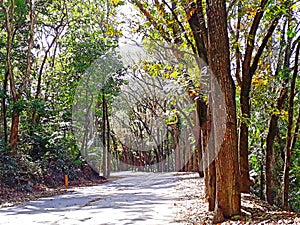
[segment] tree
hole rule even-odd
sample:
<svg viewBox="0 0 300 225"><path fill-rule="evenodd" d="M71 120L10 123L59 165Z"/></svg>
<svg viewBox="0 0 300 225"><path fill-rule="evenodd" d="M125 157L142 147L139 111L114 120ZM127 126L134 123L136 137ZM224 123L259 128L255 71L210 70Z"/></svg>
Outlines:
<svg viewBox="0 0 300 225"><path fill-rule="evenodd" d="M296 49L294 68L292 79L291 78L290 93L288 99L289 104L288 109L288 122L286 138L286 142L284 150L285 150L285 158L283 175L282 194L282 205L283 209L287 210L289 208L288 205L289 183L289 177L291 162L292 149L295 147L296 140L299 127L299 119L296 122L296 124L294 136L292 135L292 131L294 116L294 106L295 88L296 80L298 72L298 65L300 46L300 42L298 42ZM299 114L298 117L299 118Z"/></svg>
<svg viewBox="0 0 300 225"><path fill-rule="evenodd" d="M12 115L10 136L9 143L12 150L16 150L18 141L19 128L20 116L20 112L21 102L22 96L27 88L30 79L32 59L31 59L34 42L34 32L37 18L38 14L33 6L33 2L31 1L27 4L22 1L18 2L10 1L7 6L2 0L1 5L4 15L7 35L6 56L7 72L9 77L10 85L10 90L12 95L13 105ZM15 41L16 34L18 27L17 28L18 23L26 23L24 19L24 14L28 9L29 23L25 25L29 31L27 37L25 36L27 50L24 52L26 55L26 66L19 70L15 76L14 66L13 45ZM16 76L21 76L21 84L20 86L15 83L17 83ZM15 152L11 153L15 155Z"/></svg>
<svg viewBox="0 0 300 225"><path fill-rule="evenodd" d="M226 218L240 214L241 200L238 177L239 177L237 146L237 132L236 115L235 92L235 86L230 73L229 42L227 30L227 22L225 1L221 0L216 1L208 0L206 8L207 12L208 42L208 58L209 66L217 80L225 97L226 109L220 109L226 111L226 129L224 137L216 159L216 212L221 211L219 212L223 215L219 218L217 213L214 221L219 222L223 220L222 216ZM212 104L212 113L216 114L220 106Z"/></svg>
<svg viewBox="0 0 300 225"><path fill-rule="evenodd" d="M271 204L275 204L278 193L276 193L276 186L279 186L280 181L278 181L279 168L275 168L276 163L276 159L275 140L276 136L279 134L278 130L280 122L280 116L281 112L285 109L286 102L288 95L288 86L291 80L292 85L294 87L289 90L293 97L293 90L295 86L294 74L291 79L291 73L292 69L290 67L291 61L291 57L293 52L296 47L297 39L293 41L295 35L290 31L292 29L292 5L286 5L288 12L283 27L287 28L287 33L283 32L281 41L281 45L282 57L278 61L276 70L274 76L280 76L282 80L282 88L279 89L279 95L276 100L275 110L270 117L269 126L268 132L266 140L266 200ZM291 124L293 120L291 117L292 112L290 112L288 126L288 131L287 135L290 136L289 131L292 125ZM289 149L284 155L287 157L287 163L288 163L290 155ZM293 108L293 104L294 100L290 99L289 101L289 107ZM287 143L288 147L291 144ZM298 54L296 49L296 56Z"/></svg>
<svg viewBox="0 0 300 225"><path fill-rule="evenodd" d="M250 184L248 156L248 149L249 123L251 110L250 105L250 93L252 80L253 76L257 69L258 63L264 50L278 23L279 18L281 15L280 13L274 16L265 35L262 39L261 45L254 55L254 48L257 43L255 39L257 35L265 10L266 4L269 2L266 0L262 0L259 7L255 14L251 27L247 36L247 44L245 49L244 58L242 62L242 75L240 79L238 70L236 76L239 81L241 87L240 92L241 121L240 125L239 148L239 152L241 176L240 180L241 184L241 192L250 192ZM240 15L238 15L238 19L240 19ZM239 60L236 64L240 64ZM237 52L240 49L237 47ZM236 43L237 46L240 45ZM238 53L238 58L240 53Z"/></svg>

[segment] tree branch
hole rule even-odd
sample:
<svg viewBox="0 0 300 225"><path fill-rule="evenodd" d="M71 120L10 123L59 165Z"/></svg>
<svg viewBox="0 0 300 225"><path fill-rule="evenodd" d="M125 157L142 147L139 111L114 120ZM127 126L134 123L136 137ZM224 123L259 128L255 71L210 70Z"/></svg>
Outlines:
<svg viewBox="0 0 300 225"><path fill-rule="evenodd" d="M263 9L268 1L269 0L262 0L260 6L257 11L255 16L251 27L247 38L247 43L246 50L243 63L243 70L245 71L246 68L250 68L251 60L254 47L254 44L257 30L258 30L259 25L264 13ZM243 73L244 76L248 76L248 73ZM244 79L246 77L243 77L243 81Z"/></svg>
<svg viewBox="0 0 300 225"><path fill-rule="evenodd" d="M167 33L163 28L162 26L161 26L155 21L151 15L148 10L146 10L141 2L137 0L132 0L132 1L140 10L145 16L149 22L153 25L156 30L160 32L161 36L168 42L171 43L171 40L167 34Z"/></svg>
<svg viewBox="0 0 300 225"><path fill-rule="evenodd" d="M34 8L32 0L29 3L30 6L29 7L30 26L29 31L29 43L27 52L26 61L27 66L25 76L23 80L21 88L20 87L19 92L18 94L20 98L21 96L27 87L27 86L29 82L31 71L31 54L34 43L34 38L35 32L34 34L34 29L38 15L38 13L36 14L34 14Z"/></svg>
<svg viewBox="0 0 300 225"><path fill-rule="evenodd" d="M191 47L194 53L196 54L196 49L192 42L187 35L187 33L183 31L185 31L184 25L183 27L182 23L179 20L177 15L167 2L164 0L163 1L163 2L168 8L171 12L174 18L184 33L185 39L186 39L188 43Z"/></svg>
<svg viewBox="0 0 300 225"><path fill-rule="evenodd" d="M261 56L269 40L278 24L279 20L279 17L278 17L273 20L271 25L268 30L266 35L265 35L261 44L255 56L252 64L250 69L249 76L251 80L258 66L258 63Z"/></svg>
<svg viewBox="0 0 300 225"><path fill-rule="evenodd" d="M14 14L14 7L13 0L11 4L8 9L4 4L3 0L1 0L1 5L5 15L5 19L7 35L7 44L6 48L7 50L6 57L6 62L8 69L9 78L10 82L10 87L12 95L14 101L17 101L18 99L17 91L16 90L14 74L13 70L11 54L12 54L12 45L14 29L13 23L11 20Z"/></svg>
<svg viewBox="0 0 300 225"><path fill-rule="evenodd" d="M200 27L200 33L203 39L205 48L207 49L208 39L208 33L205 21L203 9L202 2L202 0L197 0L196 3L197 8L196 12L197 14Z"/></svg>
<svg viewBox="0 0 300 225"><path fill-rule="evenodd" d="M243 86L242 85L242 83L240 75L241 61L240 61L242 57L239 47L240 30L241 26L240 6L240 2L239 1L238 8L238 14L237 27L237 31L235 41L235 47L236 67L236 79L239 87Z"/></svg>

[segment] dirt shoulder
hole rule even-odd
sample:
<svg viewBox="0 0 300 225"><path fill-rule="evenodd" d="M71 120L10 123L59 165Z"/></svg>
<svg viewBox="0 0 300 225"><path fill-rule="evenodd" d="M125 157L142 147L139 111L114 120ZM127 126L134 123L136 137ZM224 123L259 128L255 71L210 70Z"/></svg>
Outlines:
<svg viewBox="0 0 300 225"><path fill-rule="evenodd" d="M0 208L14 206L31 201L37 200L41 198L50 197L63 194L74 191L74 188L79 187L92 186L112 181L122 177L114 177L107 179L103 179L103 177L99 177L99 179L81 179L76 181L70 182L69 186L67 187L62 184L54 188L50 188L43 184L35 184L31 190L21 190L18 188L0 188Z"/></svg>
<svg viewBox="0 0 300 225"><path fill-rule="evenodd" d="M196 225L212 224L213 212L208 212L208 204L205 197L205 190L204 179L199 177L197 173L182 173L178 175L179 181L176 189L180 194L180 198L178 202L176 202L178 220L184 221L184 224L189 225ZM300 225L300 214L295 212L287 211L283 211L270 205L253 194L242 194L242 216L237 216L225 222L221 223L223 225L234 225L238 224L249 225L270 225L285 224Z"/></svg>

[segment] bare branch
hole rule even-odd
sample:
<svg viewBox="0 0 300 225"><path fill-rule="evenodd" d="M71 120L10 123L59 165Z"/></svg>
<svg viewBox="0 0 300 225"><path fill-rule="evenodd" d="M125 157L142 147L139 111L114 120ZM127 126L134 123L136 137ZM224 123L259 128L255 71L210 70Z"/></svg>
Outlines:
<svg viewBox="0 0 300 225"><path fill-rule="evenodd" d="M258 66L258 63L261 56L269 40L278 24L279 20L279 17L278 17L273 20L271 25L268 30L266 35L265 35L261 44L255 56L249 73L250 79L252 78Z"/></svg>

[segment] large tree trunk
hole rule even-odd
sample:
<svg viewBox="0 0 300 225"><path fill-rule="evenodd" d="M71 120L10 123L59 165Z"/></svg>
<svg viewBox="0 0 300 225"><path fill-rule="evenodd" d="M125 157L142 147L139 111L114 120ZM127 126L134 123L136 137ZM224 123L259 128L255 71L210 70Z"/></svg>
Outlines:
<svg viewBox="0 0 300 225"><path fill-rule="evenodd" d="M217 153L216 164L216 202L215 209L216 215L220 213L226 218L228 218L234 215L240 214L241 202L241 197L239 187L239 182L238 145L236 117L235 90L233 79L230 74L229 39L228 41L226 5L224 0L206 0L207 5L208 37L208 56L210 69L217 80L221 88L225 103L224 109L220 109L226 112L226 124L219 124L215 117L220 111L219 105L213 104L212 107L214 134L218 139L223 141L219 147L216 140L215 146L220 149L215 149ZM222 138L217 136L219 132L216 131L216 126L220 126L224 126L225 134ZM223 218L221 217L215 217L215 222L221 222ZM219 96L213 95L213 99L214 103L220 100L215 98L221 97Z"/></svg>

